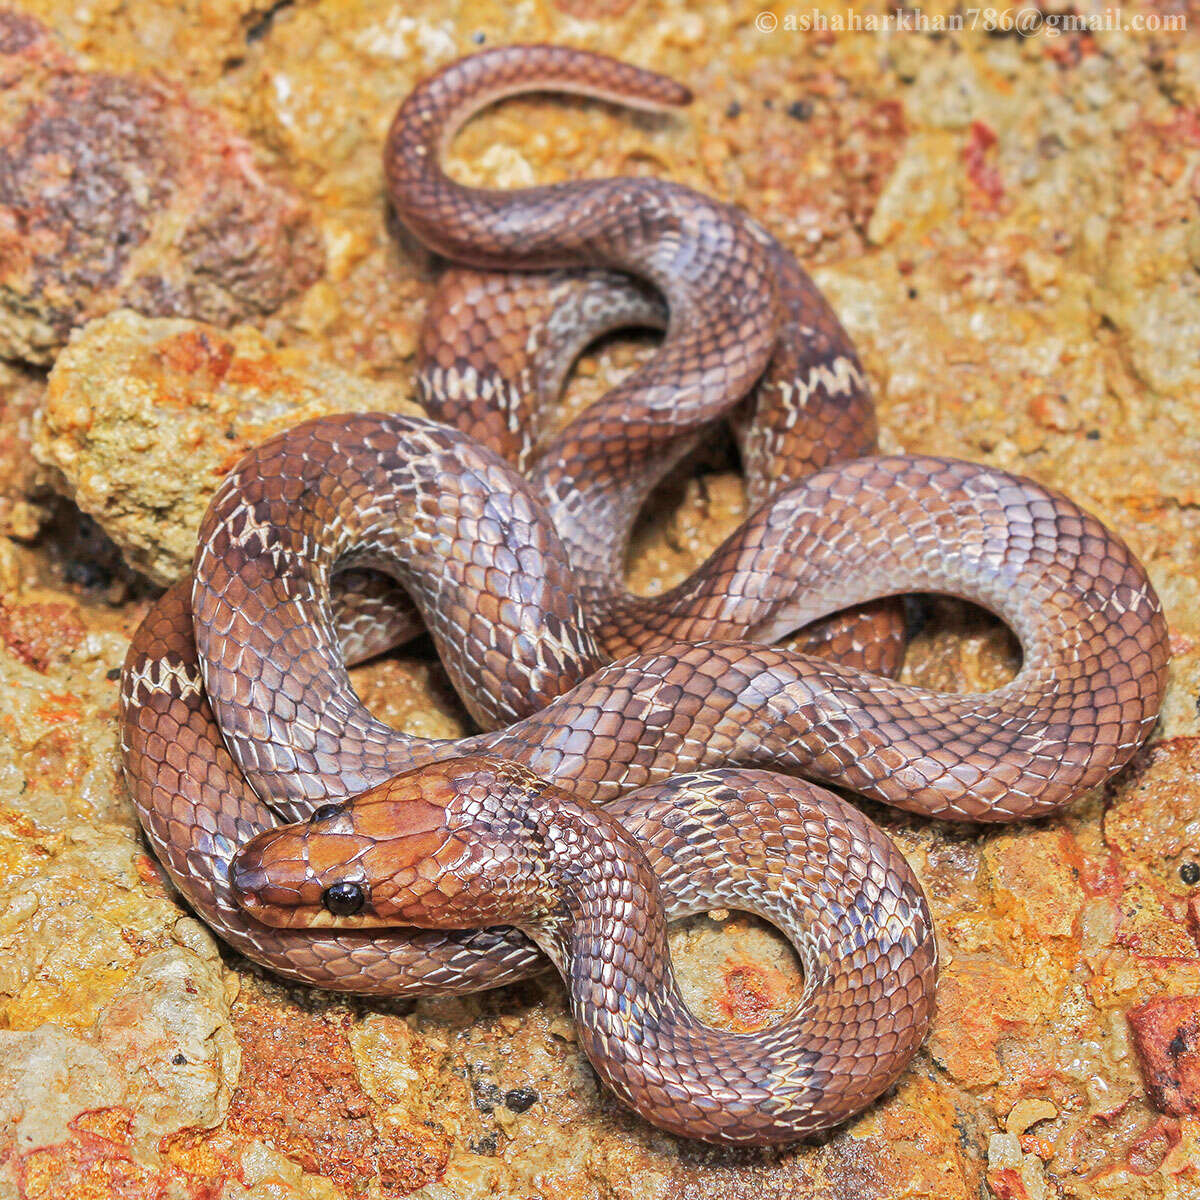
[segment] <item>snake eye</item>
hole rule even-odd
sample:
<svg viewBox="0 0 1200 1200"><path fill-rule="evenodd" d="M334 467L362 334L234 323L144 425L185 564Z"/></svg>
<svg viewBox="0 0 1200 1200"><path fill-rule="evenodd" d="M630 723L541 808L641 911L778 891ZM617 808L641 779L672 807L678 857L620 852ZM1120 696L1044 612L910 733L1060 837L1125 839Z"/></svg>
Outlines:
<svg viewBox="0 0 1200 1200"><path fill-rule="evenodd" d="M329 803L320 806L314 810L309 819L312 822L318 822L338 815L342 812L342 807L335 803Z"/></svg>
<svg viewBox="0 0 1200 1200"><path fill-rule="evenodd" d="M366 903L367 894L364 886L358 883L347 881L343 881L331 885L323 892L322 903L326 910L336 916L352 916L361 912Z"/></svg>

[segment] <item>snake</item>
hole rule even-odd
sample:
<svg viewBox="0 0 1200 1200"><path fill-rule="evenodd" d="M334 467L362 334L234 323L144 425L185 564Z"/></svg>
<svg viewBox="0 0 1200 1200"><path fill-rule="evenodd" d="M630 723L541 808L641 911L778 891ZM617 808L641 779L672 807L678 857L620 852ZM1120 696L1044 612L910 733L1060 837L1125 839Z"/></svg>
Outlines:
<svg viewBox="0 0 1200 1200"><path fill-rule="evenodd" d="M132 639L121 677L121 752L129 790L148 841L181 896L231 948L290 980L371 997L455 994L508 984L553 962L563 974L584 1050L601 1080L643 1117L671 1133L727 1145L779 1145L840 1123L888 1089L915 1054L931 1022L938 952L920 882L888 837L829 785L926 817L967 822L1015 821L1050 814L1119 771L1154 728L1169 659L1164 612L1142 565L1120 538L1058 491L983 464L876 452L872 400L848 337L811 281L772 236L739 211L665 179L589 180L507 192L458 185L438 165L444 144L471 112L518 90L557 89L657 109L687 101L680 84L606 57L563 47L513 45L457 61L420 84L398 109L383 154L389 193L402 222L433 250L454 260L423 327L417 389L431 416L367 413L312 419L257 446L221 482L200 528L193 571L154 602ZM790 937L805 975L797 1011L749 1036L702 1026L681 1000L664 936L668 920L724 906L759 913ZM632 525L651 490L713 424L730 420L747 466L751 514L689 579L653 598L629 593L621 569ZM992 611L1018 635L1024 659L1013 680L985 694L947 695L894 679L902 637L894 598L913 591L958 596ZM386 726L356 696L346 666L409 634L420 620L479 731L453 740L420 738ZM536 414L595 333L634 322L664 330L653 358L557 432Z"/></svg>

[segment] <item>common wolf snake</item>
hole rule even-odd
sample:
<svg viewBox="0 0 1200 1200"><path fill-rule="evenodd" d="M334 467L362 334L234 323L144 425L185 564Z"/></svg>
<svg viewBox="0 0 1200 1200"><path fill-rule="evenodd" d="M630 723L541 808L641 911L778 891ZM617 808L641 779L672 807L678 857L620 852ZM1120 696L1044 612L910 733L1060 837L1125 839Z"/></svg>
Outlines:
<svg viewBox="0 0 1200 1200"><path fill-rule="evenodd" d="M384 997L469 991L510 982L537 969L539 942L566 976L584 1047L602 1078L648 1119L673 1132L727 1143L781 1143L845 1119L892 1083L920 1043L929 1023L937 958L928 912L912 870L868 818L824 789L760 769L796 772L920 814L964 821L1010 821L1048 813L1118 771L1151 730L1163 695L1167 653L1162 610L1141 566L1121 541L1059 493L988 467L918 456L875 457L871 400L852 346L823 299L787 252L743 214L677 185L649 178L599 180L499 193L453 184L437 166L441 145L473 110L503 95L548 86L657 109L687 101L678 84L597 55L553 47L507 47L460 61L420 85L396 115L384 157L390 193L403 222L427 245L456 261L433 302L422 339L421 394L435 420L372 413L310 421L254 449L224 481L202 526L194 574L161 597L136 633L122 677L123 747L127 778L147 836L177 888L225 942L283 975L324 987ZM672 981L664 921L711 907L749 907L785 928L805 967L805 996L795 1016L751 1038L705 1028L686 1010ZM652 600L628 594L620 581L630 528L648 493L702 432L749 395L733 414L754 511L686 583ZM913 590L962 596L995 611L1021 638L1024 662L1013 681L985 695L946 695L893 682L901 624L892 603L831 614ZM482 733L447 743L403 735L372 717L353 694L345 663L377 652L417 628L409 596ZM666 328L653 360L564 428L534 445L537 401L556 391L574 353L599 332L633 322ZM800 650L770 645L807 626Z"/></svg>

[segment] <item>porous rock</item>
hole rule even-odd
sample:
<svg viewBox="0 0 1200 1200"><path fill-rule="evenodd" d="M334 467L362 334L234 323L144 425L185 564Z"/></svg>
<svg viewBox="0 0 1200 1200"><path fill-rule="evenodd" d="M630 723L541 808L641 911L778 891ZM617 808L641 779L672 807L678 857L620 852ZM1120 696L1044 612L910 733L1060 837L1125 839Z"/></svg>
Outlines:
<svg viewBox="0 0 1200 1200"><path fill-rule="evenodd" d="M131 565L159 583L170 583L190 568L198 524L219 481L249 447L303 420L331 413L376 410L418 412L402 388L353 375L299 350L279 350L248 325L226 330L188 320L146 318L126 309L87 324L55 361L35 435L35 454L57 472L63 490L112 537Z"/></svg>
<svg viewBox="0 0 1200 1200"><path fill-rule="evenodd" d="M181 315L225 324L268 313L319 277L323 261L322 240L300 198L266 172L252 146L221 115L196 105L184 92L157 78L82 70L33 17L0 11L0 355L48 365L75 327L124 303L152 316Z"/></svg>

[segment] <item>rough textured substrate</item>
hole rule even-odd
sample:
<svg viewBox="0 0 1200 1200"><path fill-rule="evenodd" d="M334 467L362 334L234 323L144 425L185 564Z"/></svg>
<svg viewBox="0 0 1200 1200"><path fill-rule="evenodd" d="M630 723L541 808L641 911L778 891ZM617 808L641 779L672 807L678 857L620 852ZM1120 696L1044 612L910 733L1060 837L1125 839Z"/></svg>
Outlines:
<svg viewBox="0 0 1200 1200"><path fill-rule="evenodd" d="M0 174L1 244L49 251L0 265L0 327L15 358L0 373L0 1193L41 1197L174 1195L664 1198L769 1197L1191 1197L1200 1194L1200 900L1190 863L1200 858L1200 484L1195 394L1200 383L1200 41L1196 32L1009 37L757 32L754 5L533 4L256 3L93 5L41 0L36 12L59 36L13 21L0 41L0 156L19 144L22 117L63 101L129 105L117 126L165 138L143 195L164 196L115 230L145 237L118 272L95 267L105 229L64 257L52 220L31 248L12 213L61 181L75 141L38 160L36 176ZM777 1155L722 1155L659 1136L596 1091L553 981L476 1000L390 1010L279 987L226 958L173 898L144 849L115 768L116 669L147 597L111 543L50 490L73 495L140 568L163 580L179 569L202 500L240 448L299 415L404 402L416 328L432 279L428 259L389 231L380 191L379 144L395 104L422 73L479 43L553 38L633 56L688 80L700 98L690 112L662 123L557 101L517 101L473 124L453 149L460 178L504 185L634 170L662 173L745 205L811 265L858 341L879 394L886 447L980 459L1062 486L1123 533L1144 557L1169 609L1175 655L1168 701L1153 743L1117 783L1050 822L977 834L881 815L922 878L934 909L944 963L935 1033L893 1095L824 1143ZM786 1007L797 983L787 955L768 930L734 917L694 923L675 938L690 996L705 1018L749 1029ZM231 289L244 246L218 238L204 270L166 251L166 218L187 220L215 196L210 174L246 157L188 155L170 140L200 128L203 146L237 145L278 187L280 222L259 210L256 256L304 247L277 288ZM633 583L650 590L676 580L740 518L740 487L717 452L661 497L632 560ZM939 687L990 687L1015 664L1009 638L986 619L938 604L909 654L908 675ZM387 718L425 733L453 733L462 718L429 662L413 652L358 672L362 693ZM583 362L571 403L595 397L648 346L633 340ZM136 281L165 271L200 308L167 307ZM87 145L119 192L130 165L119 140ZM70 329L123 303L140 309L94 321L59 355ZM144 320L178 313L254 329Z"/></svg>

